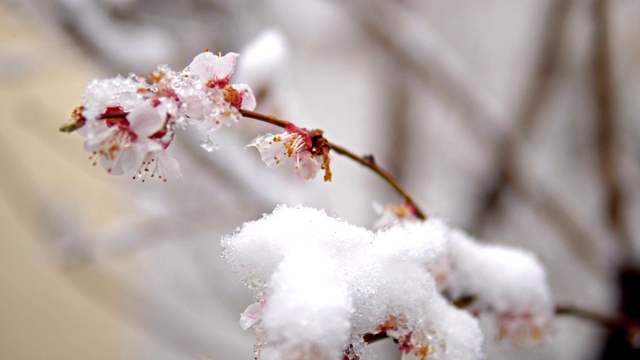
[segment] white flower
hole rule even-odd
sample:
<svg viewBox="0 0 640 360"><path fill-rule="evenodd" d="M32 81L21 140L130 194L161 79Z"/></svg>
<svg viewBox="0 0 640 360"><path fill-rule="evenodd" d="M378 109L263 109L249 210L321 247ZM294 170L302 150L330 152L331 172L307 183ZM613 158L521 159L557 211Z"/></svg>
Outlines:
<svg viewBox="0 0 640 360"><path fill-rule="evenodd" d="M238 55L237 53L228 53L224 56L216 55L208 51L206 51L196 56L185 70L189 72L190 76L194 77L203 84L210 82L219 83L223 86L227 85L230 77L233 73Z"/></svg>
<svg viewBox="0 0 640 360"><path fill-rule="evenodd" d="M146 101L139 90L146 87L146 83L134 76L126 77L118 76L113 78L91 81L86 88L83 99L83 116L90 122L94 121L109 108L118 108L124 112L129 112ZM78 132L82 135L82 131Z"/></svg>
<svg viewBox="0 0 640 360"><path fill-rule="evenodd" d="M180 177L179 164L168 154L167 149L174 139L176 126L184 128L189 125L195 125L205 130L208 139L211 132L224 124L229 126L241 119L241 109L253 110L257 104L252 91L247 85L228 83L233 72L238 54L230 53L224 56L217 56L207 51L195 57L191 64L181 72L175 72L165 65L159 66L147 79L133 75L126 78L119 76L109 79L91 81L85 91L83 104L74 111L69 122L59 129L64 132L76 131L87 140L84 145L85 149L93 153L94 164L100 163L111 174L134 173L134 179L145 180L148 175L166 180L166 171ZM211 141L204 141L207 146Z"/></svg>
<svg viewBox="0 0 640 360"><path fill-rule="evenodd" d="M449 251L450 271L447 277L447 291L453 299L472 298L473 302L468 307L470 311L478 312L486 310L495 312L498 318L500 327L500 336L508 338L515 343L521 343L542 337L544 328L553 316L553 304L544 269L542 265L534 255L524 250L497 245L479 243L461 231L451 231Z"/></svg>
<svg viewBox="0 0 640 360"><path fill-rule="evenodd" d="M189 66L181 72L181 83L175 91L182 102L182 110L188 125L196 125L202 128L205 132L210 133L223 125L229 126L239 121L241 117L240 109L253 110L257 104L252 91L247 85L239 84L230 84L229 79L233 72L238 54L234 53L229 53L224 56L215 55L210 52L205 52L196 56Z"/></svg>
<svg viewBox="0 0 640 360"><path fill-rule="evenodd" d="M150 171L152 176L164 177L164 168L173 173L180 174L176 161L169 157L165 150L173 140L173 132L166 120L167 116L163 106L154 106L149 103L144 103L135 108L128 114L119 107L110 107L101 115L81 128L80 134L87 139L84 145L86 151L93 152L94 165L98 162L110 173L115 175L138 172L138 177Z"/></svg>
<svg viewBox="0 0 640 360"><path fill-rule="evenodd" d="M260 153L262 161L271 168L275 168L281 165L288 159L293 160L296 175L301 179L306 180L314 178L319 170L325 170L325 181L331 180L331 174L329 169L328 146L323 147L313 140L315 134L305 129L301 129L291 125L284 133L275 135L270 133L259 136L246 146L256 147Z"/></svg>

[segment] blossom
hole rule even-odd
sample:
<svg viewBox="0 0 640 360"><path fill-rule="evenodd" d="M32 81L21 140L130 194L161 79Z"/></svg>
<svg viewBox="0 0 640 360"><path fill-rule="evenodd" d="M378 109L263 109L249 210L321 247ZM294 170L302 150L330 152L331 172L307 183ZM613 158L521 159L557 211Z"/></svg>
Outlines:
<svg viewBox="0 0 640 360"><path fill-rule="evenodd" d="M165 72L171 71L160 66L158 71L152 73L150 85L145 79L132 75L126 78L119 76L110 79L94 80L88 85L84 95L83 104L74 111L70 122L60 129L68 132L77 130L78 134L86 139L84 149L92 153L91 158L96 166L98 162L111 174L118 175L126 173L135 174L134 179L146 179L147 175L166 180L165 171L180 176L179 166L166 150L174 139L175 133L175 120L179 98L168 84L170 76L165 76Z"/></svg>
<svg viewBox="0 0 640 360"><path fill-rule="evenodd" d="M215 55L212 52L206 51L195 57L186 69L192 77L205 84L211 82L223 87L229 83L229 79L233 73L239 54L231 52L223 56Z"/></svg>
<svg viewBox="0 0 640 360"><path fill-rule="evenodd" d="M549 321L549 314L542 315L531 312L511 313L506 313L498 314L498 332L497 339L500 340L506 339L516 345L525 345L535 340L541 340L544 336L544 330L547 326Z"/></svg>
<svg viewBox="0 0 640 360"><path fill-rule="evenodd" d="M443 359L483 359L480 347L483 338L476 319L464 311L454 307L438 292L435 281L429 272L429 265L446 255L448 238L444 224L438 220L401 224L373 232L327 215L324 211L301 206L292 207L280 206L258 221L247 222L233 234L222 238L223 257L245 284L255 291L258 302L250 305L240 319L242 328L252 326L258 337L257 354L260 359L340 358L359 359L365 352L364 334L381 330L398 340L405 359L424 359L428 354ZM382 326L391 319L398 320L394 325Z"/></svg>
<svg viewBox="0 0 640 360"><path fill-rule="evenodd" d="M112 78L97 80L92 80L88 85L84 93L82 105L83 107L82 115L90 123L96 121L110 108L117 108L122 112L129 112L148 101L140 90L146 88L146 82L138 77L132 75L128 77L117 76Z"/></svg>
<svg viewBox="0 0 640 360"><path fill-rule="evenodd" d="M181 176L178 162L171 157L167 149L173 141L176 134L175 128L195 125L205 130L208 139L210 133L223 124L228 125L238 121L241 116L240 109L253 109L256 104L252 90L246 85L229 83L238 54L230 53L224 56L214 55L208 51L196 56L190 65L179 73L162 64L146 78L133 75L93 81L87 86L82 105L74 111L69 122L59 129L65 132L77 131L85 140L84 148L92 153L94 164L100 163L110 174L134 173L133 178L145 180L148 175L166 180L166 172Z"/></svg>
<svg viewBox="0 0 640 360"><path fill-rule="evenodd" d="M296 174L300 179L307 180L314 178L319 170L325 170L325 181L331 181L331 173L329 165L329 146L322 136L322 132L318 130L311 131L289 124L283 133L274 135L270 133L259 136L246 146L256 147L260 153L262 159L265 164L271 168L275 168L281 165L289 158L293 160Z"/></svg>
<svg viewBox="0 0 640 360"><path fill-rule="evenodd" d="M498 318L500 338L507 338L516 344L522 344L542 337L544 329L552 318L553 312L553 304L544 268L537 258L532 254L523 250L497 245L479 243L463 232L456 230L451 232L448 258L450 270L446 280L446 292L455 300L467 298L472 300L468 307L472 312L494 311Z"/></svg>
<svg viewBox="0 0 640 360"><path fill-rule="evenodd" d="M118 175L126 173L138 173L135 178L146 177L146 173L151 172L152 177L156 175L160 178L166 178L163 173L165 168L171 173L179 174L179 168L176 162L165 152L173 138L173 132L166 120L166 113L162 106L154 106L148 102L134 108L130 113L125 113L121 107L109 107L99 116L86 124L80 129L79 134L87 139L84 144L84 150L91 152L95 166L98 162L111 174Z"/></svg>
<svg viewBox="0 0 640 360"><path fill-rule="evenodd" d="M196 56L193 60L180 74L182 84L175 90L183 103L183 110L187 124L197 124L209 134L223 125L229 126L239 121L241 117L240 109L253 110L257 104L252 91L246 84L230 84L229 80L234 70L238 54L231 53L221 56L207 51Z"/></svg>

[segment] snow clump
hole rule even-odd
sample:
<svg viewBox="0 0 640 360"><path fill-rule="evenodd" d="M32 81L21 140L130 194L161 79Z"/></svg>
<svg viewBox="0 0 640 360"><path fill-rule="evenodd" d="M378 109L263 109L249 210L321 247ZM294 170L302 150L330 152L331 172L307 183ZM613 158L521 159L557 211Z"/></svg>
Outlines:
<svg viewBox="0 0 640 360"><path fill-rule="evenodd" d="M327 215L324 211L302 206L289 207L282 205L259 220L246 223L233 234L222 238L223 256L245 284L255 291L255 301L241 316L241 327L246 328L252 326L258 337L256 357L262 359L367 359L365 334L383 333L398 340L399 347L405 359L484 359L481 347L483 337L476 319L468 313L453 306L441 295L429 269L448 255L449 230L440 220L432 219L422 222L402 224L373 232Z"/></svg>

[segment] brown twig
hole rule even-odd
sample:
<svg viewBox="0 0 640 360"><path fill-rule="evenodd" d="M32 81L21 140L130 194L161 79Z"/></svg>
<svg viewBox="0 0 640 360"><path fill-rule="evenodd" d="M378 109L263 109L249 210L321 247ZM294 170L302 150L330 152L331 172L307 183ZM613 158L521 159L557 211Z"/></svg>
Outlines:
<svg viewBox="0 0 640 360"><path fill-rule="evenodd" d="M379 166L373 161L371 157L363 157L355 154L343 147L329 142L332 150L353 160L370 169L380 176L388 183L403 197L406 202L412 206L416 216L421 220L425 220L426 216L422 210L416 204L410 194L405 191L400 185L386 170Z"/></svg>
<svg viewBox="0 0 640 360"><path fill-rule="evenodd" d="M276 117L267 115L252 111L246 110L240 110L241 114L246 117L261 121L283 128L287 127L287 125L291 125L292 123L288 121L277 118Z"/></svg>
<svg viewBox="0 0 640 360"><path fill-rule="evenodd" d="M566 315L594 322L611 329L623 329L629 332L636 332L640 331L640 320L630 318L623 315L615 315L611 316L584 309L569 305L558 305L556 308L556 315Z"/></svg>
<svg viewBox="0 0 640 360"><path fill-rule="evenodd" d="M422 220L426 219L426 215L418 206L414 201L411 195L395 180L391 174L381 167L369 156L359 156L342 146L327 141L332 150L355 161L371 170L378 175L394 188L403 198L407 203L411 205L417 217ZM277 126L284 128L291 123L288 121L271 116L247 110L240 110L243 116L268 123Z"/></svg>
<svg viewBox="0 0 640 360"><path fill-rule="evenodd" d="M363 335L363 340L368 344L374 343L385 339L390 338L386 332L381 332L376 334L370 333L366 333L368 334Z"/></svg>

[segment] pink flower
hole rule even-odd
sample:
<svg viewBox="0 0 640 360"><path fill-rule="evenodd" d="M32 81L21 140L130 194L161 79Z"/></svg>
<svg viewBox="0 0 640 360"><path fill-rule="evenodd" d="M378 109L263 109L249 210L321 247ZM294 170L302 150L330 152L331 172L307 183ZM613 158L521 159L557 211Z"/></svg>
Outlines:
<svg viewBox="0 0 640 360"><path fill-rule="evenodd" d="M148 175L166 180L165 171L180 176L179 166L166 150L175 137L175 126L195 125L205 130L208 138L210 133L224 124L229 126L241 119L240 109L253 109L256 105L255 97L247 85L229 83L238 55L233 52L221 57L207 52L197 55L190 65L181 72L175 72L165 65L160 66L146 78L133 75L90 82L85 92L82 106L75 110L69 121L59 129L65 132L77 131L85 140L84 149L93 153L94 164L100 163L108 172L113 174L134 173L134 179L145 180ZM210 144L209 139L202 144Z"/></svg>
<svg viewBox="0 0 640 360"><path fill-rule="evenodd" d="M507 339L514 344L520 346L526 345L533 341L543 339L545 329L548 325L550 316L537 315L529 312L525 312L520 314L508 313L498 314L498 318L499 330L497 338L500 340Z"/></svg>
<svg viewBox="0 0 640 360"><path fill-rule="evenodd" d="M224 125L229 126L241 119L240 109L254 110L256 103L252 90L245 84L230 84L229 79L234 70L238 53L229 53L224 56L215 55L210 52L205 52L196 56L189 66L182 71L182 83L176 91L183 104L184 113L189 125L195 124L203 128L208 134Z"/></svg>
<svg viewBox="0 0 640 360"><path fill-rule="evenodd" d="M229 77L233 74L238 56L240 56L236 53L228 53L223 56L213 54L212 52L207 51L196 56L187 68L192 77L196 77L200 82L205 84L211 82L218 84L223 87L229 83Z"/></svg>
<svg viewBox="0 0 640 360"><path fill-rule="evenodd" d="M147 85L145 81L135 76L124 77L120 76L108 79L94 80L89 83L85 91L83 98L83 115L89 123L95 121L109 109L117 108L123 112L130 112L135 108L148 101L140 90L145 89ZM78 133L83 136L82 129Z"/></svg>
<svg viewBox="0 0 640 360"><path fill-rule="evenodd" d="M174 136L173 130L167 120L167 115L163 106L154 106L148 102L135 108L129 113L124 113L120 107L109 107L96 119L83 126L79 132L86 140L84 146L86 151L92 152L95 166L98 161L110 173L116 175L127 173L138 173L134 178L147 177L142 175L150 171L152 177L157 175L163 179L165 167L171 173L179 174L179 169L175 160L169 157L166 151ZM150 170L148 165L153 165Z"/></svg>
<svg viewBox="0 0 640 360"><path fill-rule="evenodd" d="M387 320L376 329L373 333L379 333L384 332L388 336L397 340L398 348L401 351L403 360L426 360L427 356L434 353L433 349L428 345L428 341L422 334L418 329L412 329L402 317L389 316Z"/></svg>
<svg viewBox="0 0 640 360"><path fill-rule="evenodd" d="M248 146L256 147L260 153L262 160L271 168L275 168L279 166L289 158L293 160L296 174L301 179L306 180L314 178L320 169L325 170L325 181L331 181L331 173L329 167L329 160L328 153L330 148L322 136L322 132L317 130L313 131L289 125L284 133L275 135L270 133L259 136L252 141Z"/></svg>
<svg viewBox="0 0 640 360"><path fill-rule="evenodd" d="M480 243L461 231L454 230L450 232L448 258L450 267L446 282L446 291L454 301L469 297L473 298L472 302L466 305L466 309L475 313L486 311L494 312L498 318L500 329L499 338L507 338L517 345L541 338L554 313L554 305L546 277L546 272L538 259L532 254L526 251L495 244Z"/></svg>

